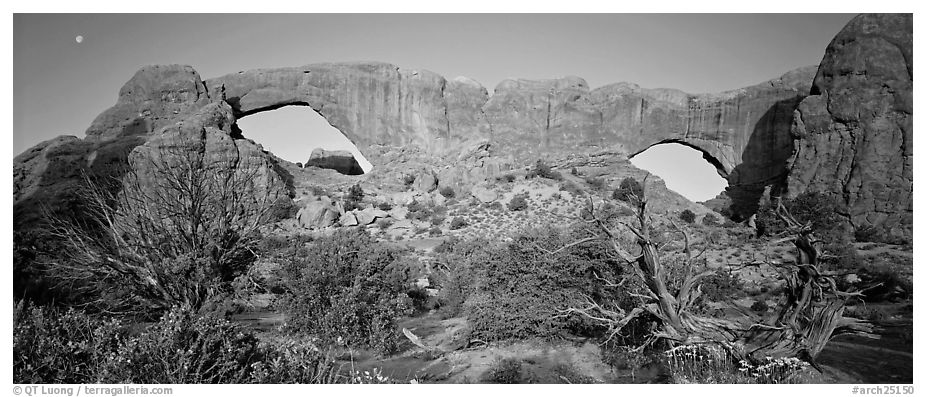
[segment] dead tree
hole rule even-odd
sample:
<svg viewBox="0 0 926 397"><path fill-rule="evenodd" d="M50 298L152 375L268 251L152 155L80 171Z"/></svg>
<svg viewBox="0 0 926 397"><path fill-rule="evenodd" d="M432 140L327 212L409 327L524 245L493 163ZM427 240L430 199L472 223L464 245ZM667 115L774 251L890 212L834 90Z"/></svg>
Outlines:
<svg viewBox="0 0 926 397"><path fill-rule="evenodd" d="M838 289L832 276L820 270L818 263L820 242L813 236L812 224L799 224L780 203L778 214L788 224L793 235L785 241L793 241L797 260L793 263L765 263L773 266L785 277L786 285L783 304L772 322L760 323L750 318L728 319L695 314L692 309L701 294L700 285L703 278L713 273L710 269L695 273L689 233L673 222L674 227L684 238L681 280L676 291L669 290L669 273L651 236L650 221L646 213L645 197L634 197L636 225L621 222L613 228L596 213L590 197L589 204L591 216L585 219L597 230L595 240L603 241L631 268L632 275L643 282L643 294L636 294L640 304L629 312L587 299L585 307L574 307L563 310L562 315L578 314L608 327L609 338L615 336L634 318L646 312L658 319L658 330L651 335L650 341L664 340L672 344L706 344L720 347L737 360L755 362L767 358L797 357L819 368L813 361L829 340L838 335L855 334L876 338L871 323L843 316L845 305L849 300L860 296L860 292L845 292ZM635 237L639 252L632 254L620 246L618 239L622 229L628 231ZM609 286L620 286L627 281L602 280Z"/></svg>
<svg viewBox="0 0 926 397"><path fill-rule="evenodd" d="M258 228L267 222L272 203L282 196L267 168L254 164L244 164L240 158L225 158L206 151L206 134L187 138L179 133L151 146L146 153L133 153L127 172L117 183L119 189L105 188L105 183L86 176L82 197L88 214L82 214L85 221L56 217L50 218L50 237L63 243L63 249L52 256L47 265L50 275L65 289L83 299L85 305L107 311L125 313L156 313L177 304L197 308L219 292L223 284L245 271L253 258Z"/></svg>

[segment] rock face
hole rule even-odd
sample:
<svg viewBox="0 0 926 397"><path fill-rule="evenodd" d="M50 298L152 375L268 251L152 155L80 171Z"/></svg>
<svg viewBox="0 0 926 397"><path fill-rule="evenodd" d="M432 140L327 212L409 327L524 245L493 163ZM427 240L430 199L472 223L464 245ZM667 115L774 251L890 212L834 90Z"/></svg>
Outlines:
<svg viewBox="0 0 926 397"><path fill-rule="evenodd" d="M87 139L62 138L41 144L18 157L14 165L14 197L16 203L62 202L57 192L68 191L87 167L101 173L126 159L130 151L154 137L192 123L203 128L207 142L223 140L244 150L244 157L265 157L259 150L248 146L234 123L241 117L285 106L310 106L352 141L374 165L374 174L382 161L394 169L423 171L414 185L419 192L430 192L440 185L460 191L505 171L532 164L538 160L606 153L624 160L659 143L676 142L698 148L729 182L727 193L736 211L748 216L767 187L781 188L787 179L790 194L817 188L842 194L852 221L861 224L907 225L912 208L912 23L909 16L864 16L854 19L829 47L817 73L816 66L798 69L761 84L722 93L694 95L671 89L646 89L626 82L592 89L578 76L544 80L505 80L492 93L466 77L448 80L429 71L403 69L386 63L329 63L296 67L245 71L203 81L190 66L152 66L141 69L120 91L117 104L100 115L87 130ZM285 172L271 161L262 165L287 182Z"/></svg>
<svg viewBox="0 0 926 397"><path fill-rule="evenodd" d="M274 161L253 142L240 138L231 106L221 101L213 101L198 74L189 66L171 65L145 67L135 74L121 89L116 104L96 118L87 130L85 139L65 136L41 143L23 153L14 160L14 229L29 229L41 215L41 206L48 206L52 213L69 214L81 205L80 189L85 175L103 180L110 178L120 179L129 170L136 172L143 184L157 179L151 167L152 161L167 151L187 151L211 167L222 167L240 174L254 175L255 186L264 189L262 194L277 195L289 188Z"/></svg>
<svg viewBox="0 0 926 397"><path fill-rule="evenodd" d="M364 172L361 166L350 151L342 150L337 150L331 151L320 148L316 148L312 152L309 159L305 164L306 167L311 166L327 169L332 169L342 174L349 175L362 175Z"/></svg>
<svg viewBox="0 0 926 397"><path fill-rule="evenodd" d="M789 162L788 194L793 196L806 191L835 192L845 206L845 213L853 225L882 227L893 235L912 236L913 132L913 59L912 14L900 15L862 15L853 19L830 43L814 80L810 96L801 101L796 111L792 129L795 141L795 151Z"/></svg>

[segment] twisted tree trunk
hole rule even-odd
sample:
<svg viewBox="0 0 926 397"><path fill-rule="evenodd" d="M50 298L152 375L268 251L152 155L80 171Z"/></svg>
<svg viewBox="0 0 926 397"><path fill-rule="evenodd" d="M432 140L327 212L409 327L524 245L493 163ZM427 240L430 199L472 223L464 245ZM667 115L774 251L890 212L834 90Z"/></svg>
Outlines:
<svg viewBox="0 0 926 397"><path fill-rule="evenodd" d="M596 216L589 200L590 211L600 236L632 267L634 275L641 278L645 286L645 295L640 295L642 310L629 313L604 309L601 305L589 300L589 307L567 309L562 312L583 315L608 326L612 337L635 316L645 310L660 320L660 329L652 337L680 344L712 344L722 347L736 359L754 362L770 357L775 358L795 357L808 362L819 370L814 360L831 338L843 334L854 334L877 338L870 323L842 315L846 302L862 293L839 291L832 276L821 272L818 267L819 243L813 235L811 224L799 224L780 203L778 214L789 226L794 236L782 241L793 241L796 251L796 262L789 264L762 262L774 267L784 276L786 283L784 303L771 323L757 323L745 317L736 320L696 315L690 309L699 297L701 279L713 272L692 273L692 259L688 233L674 225L684 236L685 274L677 293L671 293L667 286L667 273L661 262L657 246L650 238L646 213L646 200L637 197L637 219L639 226L622 225L636 236L640 254L631 255L622 249L615 239L616 231L608 228L603 220ZM609 283L614 287L620 283Z"/></svg>

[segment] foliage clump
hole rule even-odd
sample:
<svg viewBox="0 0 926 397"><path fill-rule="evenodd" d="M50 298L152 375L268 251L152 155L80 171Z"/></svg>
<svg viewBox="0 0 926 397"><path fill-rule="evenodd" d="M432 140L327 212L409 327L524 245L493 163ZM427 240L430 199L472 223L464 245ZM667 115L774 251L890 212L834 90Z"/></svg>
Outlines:
<svg viewBox="0 0 926 397"><path fill-rule="evenodd" d="M507 207L509 211L521 211L527 209L528 206L526 194L518 194L513 197L508 203Z"/></svg>
<svg viewBox="0 0 926 397"><path fill-rule="evenodd" d="M527 179L531 179L537 177L559 181L563 179L562 175L558 171L553 171L551 167L543 162L543 160L537 160L533 168L529 170L525 177Z"/></svg>
<svg viewBox="0 0 926 397"><path fill-rule="evenodd" d="M398 345L395 319L408 311L406 291L408 283L413 276L411 268L402 251L378 243L363 229L341 230L330 236L320 238L309 246L297 249L283 268L287 291L288 329L312 334L331 344L338 340L349 345L369 348L385 353L393 352Z"/></svg>
<svg viewBox="0 0 926 397"><path fill-rule="evenodd" d="M619 186L612 194L613 199L629 203L643 196L643 187L637 180L631 177L626 177L621 182Z"/></svg>
<svg viewBox="0 0 926 397"><path fill-rule="evenodd" d="M695 220L696 215L691 211L689 209L685 209L680 213L679 218L683 221L689 224L693 224Z"/></svg>

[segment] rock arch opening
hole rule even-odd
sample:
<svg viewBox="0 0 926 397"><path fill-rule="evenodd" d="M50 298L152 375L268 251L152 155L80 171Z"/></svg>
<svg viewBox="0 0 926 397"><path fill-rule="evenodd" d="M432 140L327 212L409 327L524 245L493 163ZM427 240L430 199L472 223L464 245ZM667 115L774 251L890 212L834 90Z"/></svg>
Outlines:
<svg viewBox="0 0 926 397"><path fill-rule="evenodd" d="M253 113L242 117L237 122L243 136L261 144L264 148L283 160L296 164L302 164L306 167L315 166L321 168L329 168L348 175L358 175L366 173L372 169L372 165L354 144L340 131L334 127L322 116L308 106L285 106Z"/></svg>
<svg viewBox="0 0 926 397"><path fill-rule="evenodd" d="M713 198L725 190L728 185L725 177L727 173L719 161L709 154L692 145L683 142L673 141L665 141L650 146L646 149L631 156L629 161L636 166L658 176L664 180L668 188L677 192L694 202L702 202Z"/></svg>

